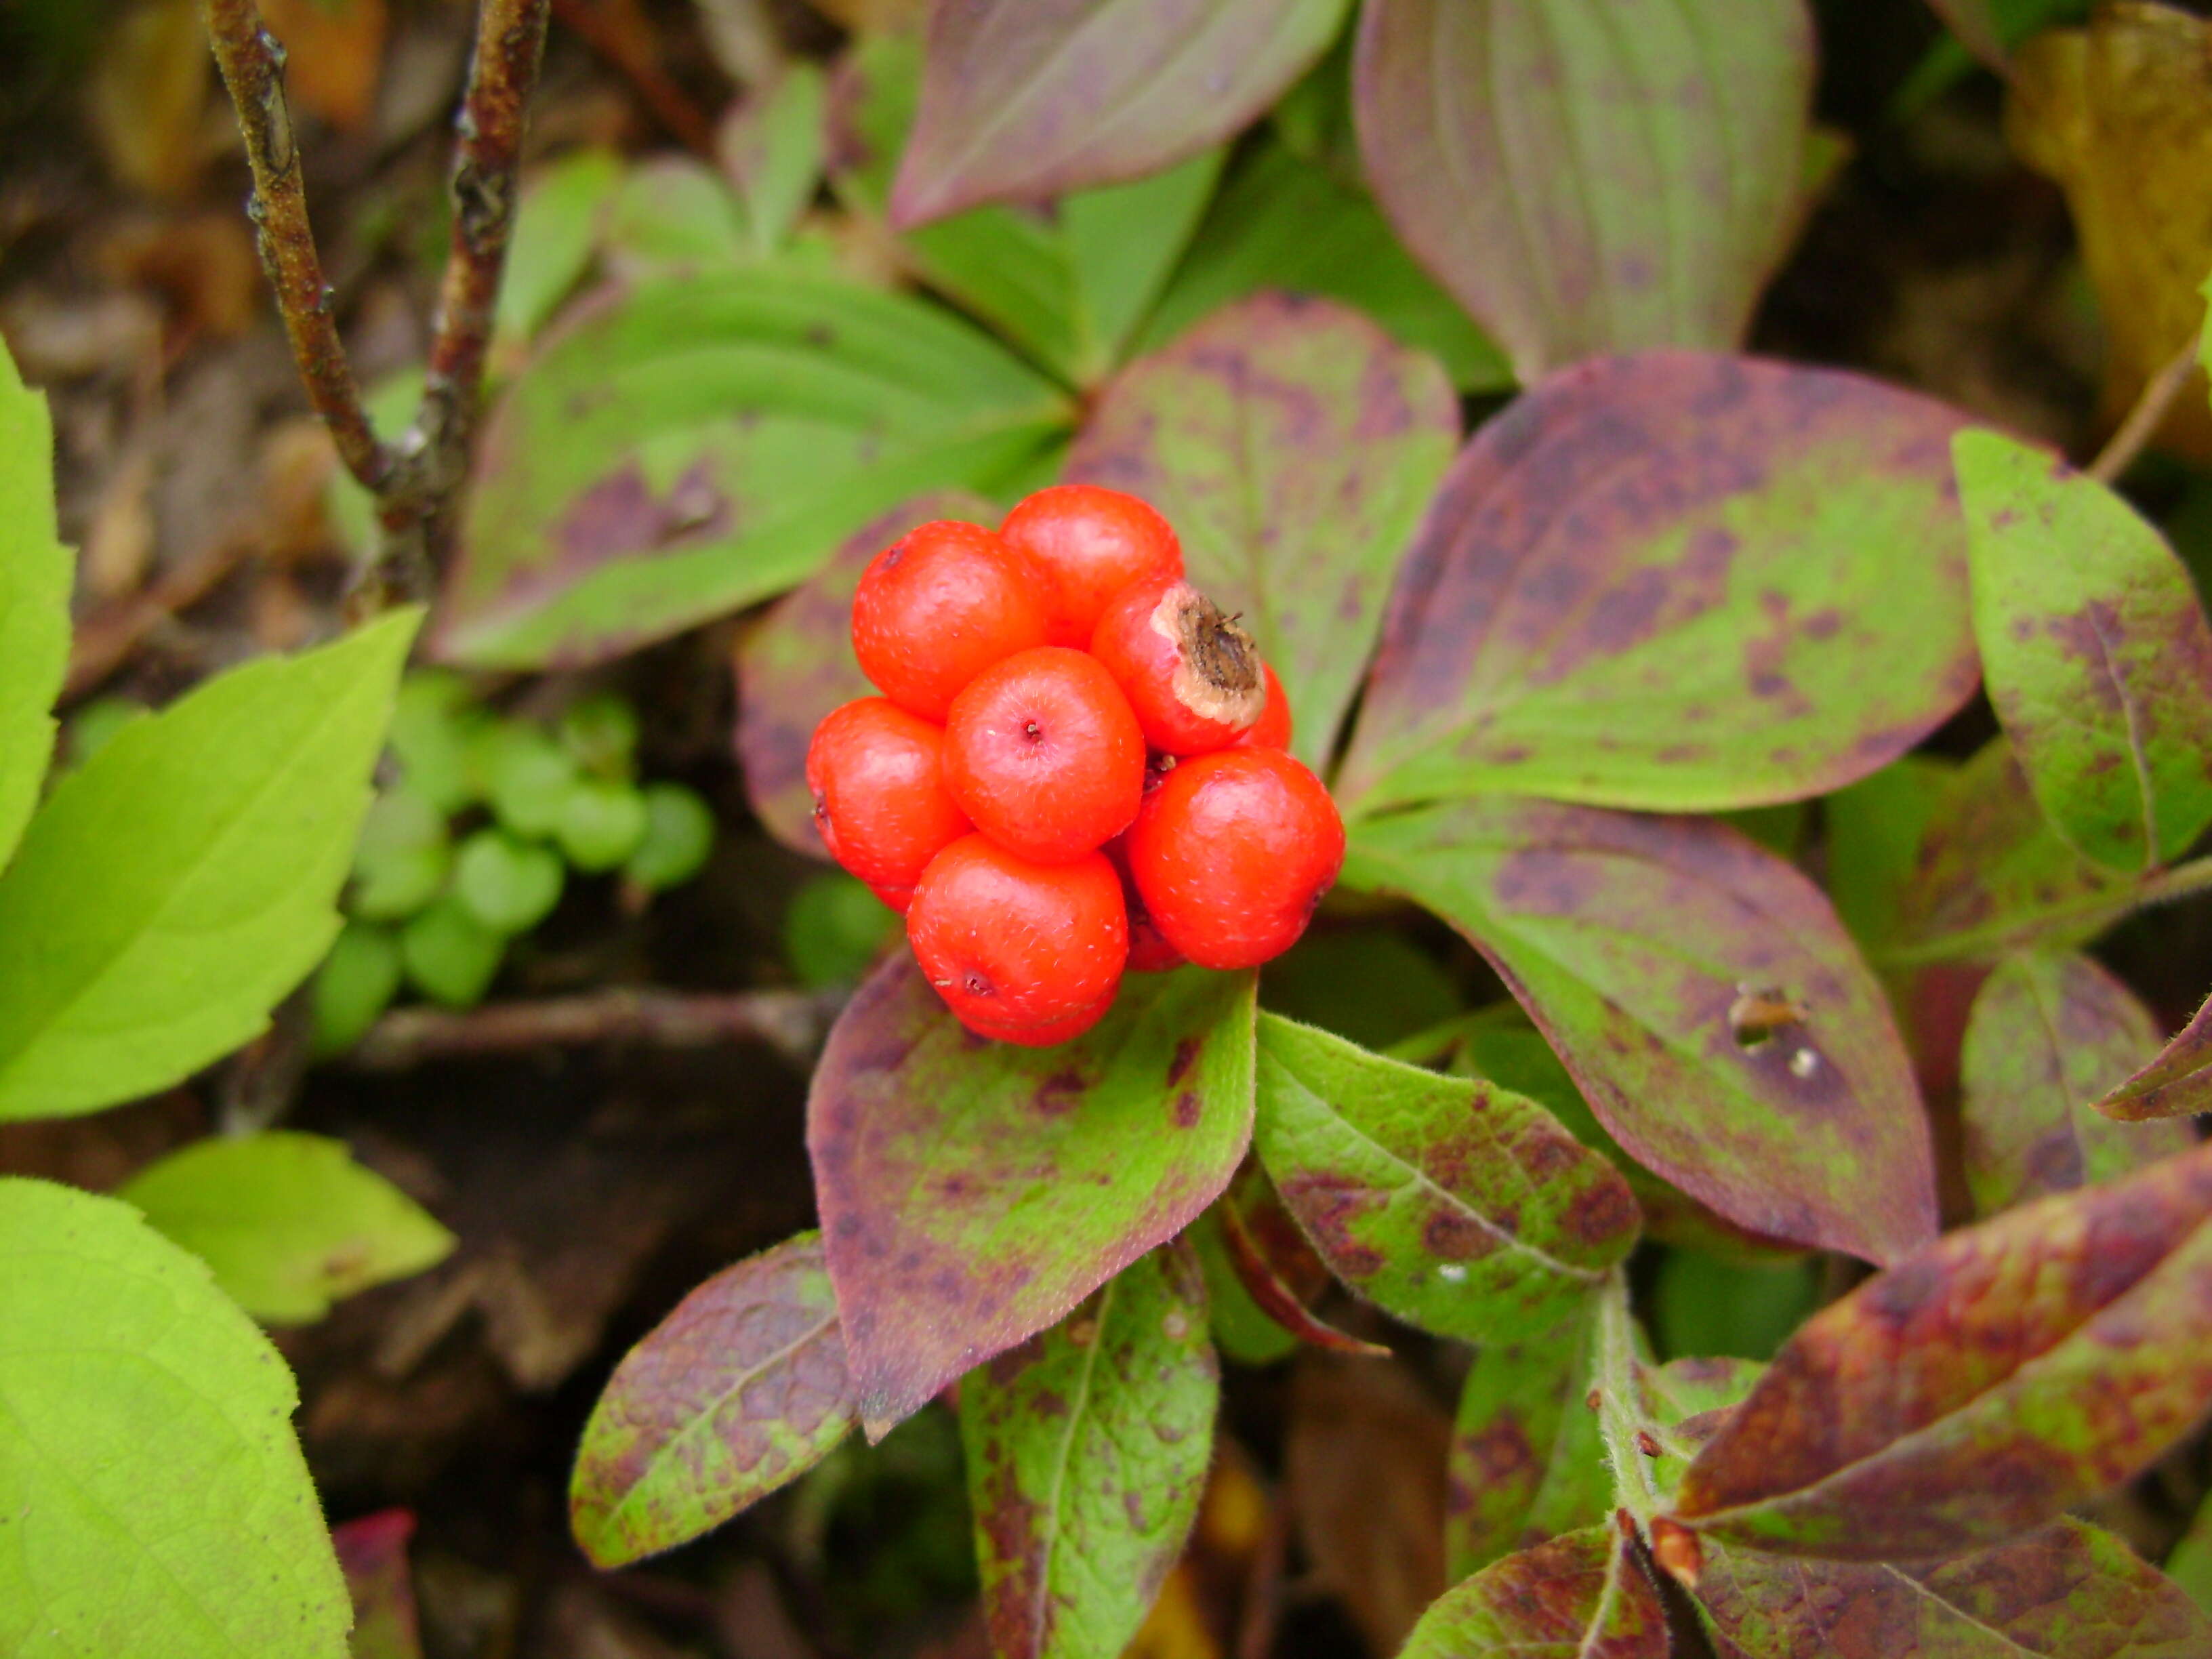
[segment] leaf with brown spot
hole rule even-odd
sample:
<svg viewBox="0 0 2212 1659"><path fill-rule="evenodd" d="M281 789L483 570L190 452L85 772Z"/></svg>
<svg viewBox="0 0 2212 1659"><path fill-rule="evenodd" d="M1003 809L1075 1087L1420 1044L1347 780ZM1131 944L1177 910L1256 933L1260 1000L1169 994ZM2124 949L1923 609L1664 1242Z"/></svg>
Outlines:
<svg viewBox="0 0 2212 1659"><path fill-rule="evenodd" d="M896 503L936 489L991 489L1031 466L1063 434L1071 411L1059 387L942 307L819 273L766 267L672 276L609 290L575 308L510 384L486 421L458 559L442 592L432 648L446 660L526 669L600 661L778 593L811 574L840 542Z"/></svg>
<svg viewBox="0 0 2212 1659"><path fill-rule="evenodd" d="M1517 1343L1486 1345L1477 1352L1460 1395L1450 1450L1445 1536L1449 1574L1455 1582L1516 1550L1528 1548L1607 1518L1613 1504L1613 1487L1595 1413L1585 1403L1591 1386L1594 1304L1586 1298L1556 1329Z"/></svg>
<svg viewBox="0 0 2212 1659"><path fill-rule="evenodd" d="M571 1528L587 1555L602 1568L624 1565L701 1535L814 1466L852 1430L855 1414L835 1303L818 1235L809 1231L723 1271L697 1287L623 1358L604 1389L583 1433L570 1489Z"/></svg>
<svg viewBox="0 0 2212 1659"><path fill-rule="evenodd" d="M1400 572L1339 790L1351 817L1431 799L1504 792L1624 807L1700 811L1776 802L1835 789L1905 752L1972 694L1978 674L1968 615L1965 539L1954 500L1948 442L1962 417L1939 403L1851 374L1735 356L1656 350L1591 362L1548 377L1477 432L1443 483Z"/></svg>
<svg viewBox="0 0 2212 1659"><path fill-rule="evenodd" d="M1648 817L1508 798L1489 797L1356 823L1342 879L1346 886L1397 893L1431 908L1485 952L1556 1050L1599 1119L1632 1157L1729 1219L1768 1237L1847 1251L1879 1262L1897 1259L1936 1234L1933 1159L1916 1085L1883 995L1819 890L1792 866L1734 830L1705 820ZM1781 990L1806 1016L1753 1044L1740 1043L1729 1015L1747 990Z"/></svg>
<svg viewBox="0 0 2212 1659"><path fill-rule="evenodd" d="M2212 1110L2212 997L2209 997L2189 1023L2150 1062L2095 1103L2098 1110L2113 1118L2131 1121L2158 1117L2180 1117Z"/></svg>
<svg viewBox="0 0 2212 1659"><path fill-rule="evenodd" d="M1245 1294L1262 1314L1298 1340L1332 1352L1375 1357L1390 1352L1387 1347L1361 1340L1336 1328L1311 1312L1292 1280L1295 1264L1285 1262L1281 1243L1285 1229L1295 1238L1297 1255L1310 1262L1325 1286L1328 1270L1296 1232L1296 1224L1261 1175L1255 1183L1265 1194L1255 1201L1264 1212L1257 1220L1249 1221L1234 1188L1212 1209L1227 1260Z"/></svg>
<svg viewBox="0 0 2212 1659"><path fill-rule="evenodd" d="M857 665L850 641L851 603L860 575L874 556L920 524L945 518L994 525L999 515L981 496L948 491L905 502L851 535L812 576L774 605L741 636L732 659L738 686L737 751L750 805L778 841L808 856L827 859L826 848L813 827L811 795L804 776L806 753L819 720L846 702L878 694Z"/></svg>
<svg viewBox="0 0 2212 1659"><path fill-rule="evenodd" d="M1420 1620L1402 1649L1402 1659L1666 1659L1672 1649L1664 1608L1639 1547L1609 1524L1601 1523L1506 1557L1445 1593Z"/></svg>
<svg viewBox="0 0 2212 1659"><path fill-rule="evenodd" d="M2158 1037L2149 1013L2125 985L2090 958L2075 954L2008 957L1988 976L1974 1000L1960 1058L1965 1176L1978 1211L1987 1216L2024 1200L2118 1178L2197 1144L2185 1122L2120 1125L2089 1109L2095 1099L2156 1051Z"/></svg>
<svg viewBox="0 0 2212 1659"><path fill-rule="evenodd" d="M1931 781L1932 799L1901 884L1876 908L1882 931L1867 940L1871 956L1884 967L1991 958L2030 947L2057 948L2083 944L2136 905L2144 892L2144 882L2092 863L2060 840L2039 807L2007 740L1999 736L1945 779Z"/></svg>
<svg viewBox="0 0 2212 1659"><path fill-rule="evenodd" d="M2111 1185L2043 1199L1942 1239L1814 1316L1783 1348L1738 1413L1698 1456L1677 1494L1674 1520L1710 1539L1788 1553L1855 1560L1911 1559L1960 1553L2023 1534L2142 1469L2195 1426L2212 1391L2212 1148L2201 1148Z"/></svg>
<svg viewBox="0 0 2212 1659"><path fill-rule="evenodd" d="M1253 976L1188 969L1127 981L1106 1020L1076 1042L1041 1050L988 1042L963 1030L902 951L863 984L833 1029L809 1092L808 1135L830 1273L835 1284L860 1413L872 1439L970 1368L1054 1323L1107 1279L1188 1225L1226 1187L1248 1146L1254 1103Z"/></svg>
<svg viewBox="0 0 2212 1659"><path fill-rule="evenodd" d="M1189 1533L1206 1480L1219 1385L1200 1274L1188 1249L1172 1243L1132 1263L1061 1322L971 1372L960 1385L960 1416L986 1616L995 1659L1117 1659L1139 1628Z"/></svg>
<svg viewBox="0 0 2212 1659"><path fill-rule="evenodd" d="M2067 1518L2008 1545L1942 1563L1856 1564L1788 1559L1705 1541L1704 1566L1693 1591L1723 1659L2197 1659L2212 1650L2212 1625L2176 1584L2138 1558L2121 1539Z"/></svg>
<svg viewBox="0 0 2212 1659"><path fill-rule="evenodd" d="M1360 148L1380 201L1407 244L1506 349L1523 382L1592 353L1667 345L1726 349L1739 343L1759 293L1796 228L1815 59L1811 21L1805 0L1679 0L1621 15L1613 0L1368 0L1359 27L1353 83Z"/></svg>
<svg viewBox="0 0 2212 1659"><path fill-rule="evenodd" d="M2212 818L2212 634L2188 571L2156 530L2112 490L2034 449L1990 431L1961 432L1953 446L1971 550L1974 622L1988 693L2036 799L2062 838L2097 863L2126 872L2162 865L2186 852Z"/></svg>
<svg viewBox="0 0 2212 1659"><path fill-rule="evenodd" d="M2132 0L2102 0L2084 28L2048 29L2021 44L2014 56L2004 122L2007 139L2022 161L2056 179L2067 198L2106 333L2100 415L2107 424L2118 422L2149 382L2195 337L2205 315L2199 289L2212 264L2212 216L2203 210L2203 179L2212 170L2212 24L2177 5ZM2200 463L2212 459L2212 416L2201 374L2173 402L2160 431L2160 441Z"/></svg>
<svg viewBox="0 0 2212 1659"><path fill-rule="evenodd" d="M1349 0L1200 0L1196 6L1151 0L963 0L933 7L919 114L890 198L893 222L908 228L985 202L1039 199L1153 173L1230 137L1260 113L1328 49Z"/></svg>
<svg viewBox="0 0 2212 1659"><path fill-rule="evenodd" d="M1164 350L1138 361L1107 386L1067 459L1066 477L1133 492L1158 507L1179 532L1191 581L1243 620L1284 684L1295 713L1294 753L1316 769L1327 764L1338 726L1352 701L1401 554L1449 459L1459 428L1456 404L1445 375L1431 359L1399 345L1367 318L1331 303L1267 293L1218 312Z"/></svg>
<svg viewBox="0 0 2212 1659"><path fill-rule="evenodd" d="M1601 1156L1588 1150L1534 1102L1483 1082L1441 1076L1364 1050L1339 1037L1265 1012L1260 1018L1255 1149L1282 1199L1338 1279L1397 1317L1437 1334L1478 1342L1512 1342L1549 1332L1635 1243L1641 1215L1626 1182Z"/></svg>

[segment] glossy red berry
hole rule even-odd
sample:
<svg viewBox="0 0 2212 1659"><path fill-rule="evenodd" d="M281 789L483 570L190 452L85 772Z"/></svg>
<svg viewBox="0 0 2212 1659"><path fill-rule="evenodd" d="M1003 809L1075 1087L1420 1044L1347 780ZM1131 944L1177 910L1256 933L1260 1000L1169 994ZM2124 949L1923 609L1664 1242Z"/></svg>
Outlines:
<svg viewBox="0 0 2212 1659"><path fill-rule="evenodd" d="M1129 933L1127 972L1164 972L1185 965L1187 958L1162 935L1152 919L1129 872L1126 835L1109 842L1101 850L1114 866L1121 879Z"/></svg>
<svg viewBox="0 0 2212 1659"><path fill-rule="evenodd" d="M902 916L906 915L910 906L915 889L911 886L894 887L871 884L870 891L884 905Z"/></svg>
<svg viewBox="0 0 2212 1659"><path fill-rule="evenodd" d="M860 580L853 606L852 635L856 658L870 681L902 708L927 720L943 721L953 698L980 671L1016 653L1046 643L1048 629L1046 578L990 530L968 523L943 521L923 525L874 558Z"/></svg>
<svg viewBox="0 0 2212 1659"><path fill-rule="evenodd" d="M1000 535L1045 574L1053 588L1051 642L1080 647L1087 645L1099 617L1113 598L1134 583L1176 580L1184 574L1182 550L1174 532L1159 512L1136 496L1098 486L1064 483L1035 493L1017 506L1001 526Z"/></svg>
<svg viewBox="0 0 2212 1659"><path fill-rule="evenodd" d="M924 872L908 912L908 940L928 981L956 1015L984 1035L1019 1041L1011 1034L1056 1026L1111 1000L1128 953L1127 923L1119 880L1108 860L1094 852L1070 863L1041 866L1018 857L981 834L970 834L944 849Z"/></svg>
<svg viewBox="0 0 2212 1659"><path fill-rule="evenodd" d="M1022 1046L1036 1048L1054 1046L1081 1035L1097 1024L1112 1007L1115 998L1111 992L1091 1006L1064 1018L1036 1025L1006 1025L973 1016L963 1017L963 1025L976 1036Z"/></svg>
<svg viewBox="0 0 2212 1659"><path fill-rule="evenodd" d="M881 890L911 889L936 854L970 829L969 823L945 787L942 769L943 732L884 698L872 696L847 703L831 713L817 726L806 757L805 775L814 797L814 820L833 858L860 879Z"/></svg>
<svg viewBox="0 0 2212 1659"><path fill-rule="evenodd" d="M1067 647L1043 647L1018 653L983 671L955 699L945 726L945 777L951 795L977 828L1009 850L1036 864L1058 864L1081 858L1128 826L1135 817L1145 784L1146 748L1136 717L1111 676L1093 657Z"/></svg>
<svg viewBox="0 0 2212 1659"><path fill-rule="evenodd" d="M1258 652L1249 635L1186 582L1177 581L1129 587L1108 605L1091 638L1091 651L1118 682L1134 710L1147 743L1154 749L1178 756L1199 754L1224 747L1255 724L1263 711L1265 694Z"/></svg>
<svg viewBox="0 0 2212 1659"><path fill-rule="evenodd" d="M1152 920L1164 937L1193 962L1214 969L1256 966L1279 954L1299 938L1321 897L1334 880L1344 857L1345 836L1340 817L1324 786L1304 766L1279 750L1236 748L1183 761L1148 796L1126 840L1131 872Z"/></svg>
<svg viewBox="0 0 2212 1659"><path fill-rule="evenodd" d="M1257 720L1233 742L1231 746L1256 748L1288 749L1293 736L1292 716L1288 699L1271 665L1261 663L1267 702Z"/></svg>

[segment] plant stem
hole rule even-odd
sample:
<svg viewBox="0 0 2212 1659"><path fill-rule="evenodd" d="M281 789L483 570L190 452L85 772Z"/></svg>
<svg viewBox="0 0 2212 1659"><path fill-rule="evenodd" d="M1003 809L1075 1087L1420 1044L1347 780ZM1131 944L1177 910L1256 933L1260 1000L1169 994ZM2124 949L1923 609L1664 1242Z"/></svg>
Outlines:
<svg viewBox="0 0 2212 1659"><path fill-rule="evenodd" d="M2197 367L2200 343L2192 336L2176 356L2149 380L2109 441L2087 469L2088 475L2106 484L2115 483L2148 446Z"/></svg>
<svg viewBox="0 0 2212 1659"><path fill-rule="evenodd" d="M767 990L721 994L692 994L653 990L622 989L561 998L485 1006L459 1012L423 1007L404 1008L385 1015L344 1060L358 1070L397 1071L438 1060L631 1040L670 1048L696 1048L744 1041L762 1041L789 1058L804 1061L818 1044L842 999L807 992Z"/></svg>
<svg viewBox="0 0 2212 1659"><path fill-rule="evenodd" d="M204 21L222 77L235 106L254 185L248 208L264 270L276 293L293 353L313 407L327 424L346 467L362 487L381 496L392 477L396 458L374 434L331 313L330 300L307 215L298 152L283 87L285 50L264 27L253 0L204 0Z"/></svg>

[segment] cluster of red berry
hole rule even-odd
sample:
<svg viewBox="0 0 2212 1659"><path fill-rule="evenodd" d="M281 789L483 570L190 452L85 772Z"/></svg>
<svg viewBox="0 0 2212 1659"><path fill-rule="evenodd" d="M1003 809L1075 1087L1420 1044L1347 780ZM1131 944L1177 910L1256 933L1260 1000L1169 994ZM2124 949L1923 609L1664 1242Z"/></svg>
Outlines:
<svg viewBox="0 0 2212 1659"><path fill-rule="evenodd" d="M910 943L930 981L965 1026L979 1035L1034 1047L1060 1042L1087 1030L1109 1007L1124 969L1255 967L1295 943L1344 857L1344 828L1324 785L1284 750L1292 730L1283 690L1244 629L1184 581L1181 546L1164 517L1134 495L1071 484L1030 495L996 532L961 521L926 524L873 559L857 586L851 632L860 666L884 695L843 704L815 732L805 767L817 826L832 855L906 916Z"/></svg>

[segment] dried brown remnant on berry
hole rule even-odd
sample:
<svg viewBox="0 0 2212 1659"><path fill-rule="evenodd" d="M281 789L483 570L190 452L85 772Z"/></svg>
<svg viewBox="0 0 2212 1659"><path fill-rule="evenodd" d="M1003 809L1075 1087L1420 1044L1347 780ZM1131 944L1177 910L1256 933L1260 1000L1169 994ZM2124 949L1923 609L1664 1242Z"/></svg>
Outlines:
<svg viewBox="0 0 2212 1659"><path fill-rule="evenodd" d="M1266 690L1257 646L1251 635L1207 598L1185 582L1169 585L1148 621L1150 628L1176 645L1176 667L1170 687L1178 701L1194 714L1237 728L1249 726L1265 708Z"/></svg>

